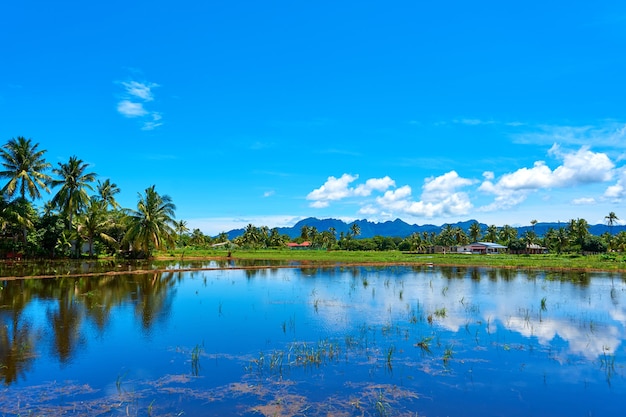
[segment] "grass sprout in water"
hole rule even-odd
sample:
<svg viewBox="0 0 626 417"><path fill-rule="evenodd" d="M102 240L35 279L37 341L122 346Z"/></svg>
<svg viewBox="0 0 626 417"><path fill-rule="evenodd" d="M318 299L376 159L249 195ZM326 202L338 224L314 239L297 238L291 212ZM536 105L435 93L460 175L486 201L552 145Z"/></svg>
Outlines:
<svg viewBox="0 0 626 417"><path fill-rule="evenodd" d="M193 376L197 376L199 375L200 367L200 358L202 351L203 353L203 348L201 345L197 345L192 349L191 354L191 362L192 374Z"/></svg>
<svg viewBox="0 0 626 417"><path fill-rule="evenodd" d="M431 354L430 344L432 341L434 337L433 336L429 336L427 337L423 337L420 341L415 344L415 346L420 348L423 352Z"/></svg>

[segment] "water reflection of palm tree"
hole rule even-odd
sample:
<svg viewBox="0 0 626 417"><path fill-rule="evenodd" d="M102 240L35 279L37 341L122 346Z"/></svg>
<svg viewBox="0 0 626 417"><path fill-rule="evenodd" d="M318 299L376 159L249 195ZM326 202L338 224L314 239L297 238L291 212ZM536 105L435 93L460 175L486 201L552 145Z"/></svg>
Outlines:
<svg viewBox="0 0 626 417"><path fill-rule="evenodd" d="M68 362L76 350L77 346L80 342L80 325L82 321L83 314L76 299L75 301L73 285L68 285L62 288L58 301L58 308L54 311L49 311L48 316L54 332L54 338L53 345L55 354L58 355L59 359L62 363Z"/></svg>
<svg viewBox="0 0 626 417"><path fill-rule="evenodd" d="M136 283L136 291L131 295L137 302L135 309L141 320L142 326L145 330L149 330L153 325L156 318L167 316L170 310L174 286L176 282L174 273L165 273L157 272L152 274L141 275Z"/></svg>
<svg viewBox="0 0 626 417"><path fill-rule="evenodd" d="M36 339L31 323L27 321L22 314L23 310L31 298L31 292L29 286L20 281L5 285L0 285L0 305L11 306L11 310L0 310L0 380L4 380L4 383L8 385L17 381L30 368L35 357L34 350Z"/></svg>

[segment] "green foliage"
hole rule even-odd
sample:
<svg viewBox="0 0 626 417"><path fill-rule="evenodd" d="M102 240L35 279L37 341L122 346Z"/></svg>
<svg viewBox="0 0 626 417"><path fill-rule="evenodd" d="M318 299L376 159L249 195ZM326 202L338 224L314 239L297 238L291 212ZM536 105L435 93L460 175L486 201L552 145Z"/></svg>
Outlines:
<svg viewBox="0 0 626 417"><path fill-rule="evenodd" d="M584 238L583 243L581 247L582 251L587 252L599 253L603 253L607 252L608 246L606 242L599 236L590 235Z"/></svg>
<svg viewBox="0 0 626 417"><path fill-rule="evenodd" d="M154 185L145 190L143 195L139 194L139 202L135 211L131 210L127 211L127 219L128 229L122 242L129 245L132 252L141 253L146 256L150 257L153 250L158 249L166 248L174 246L176 234L175 229L175 206L169 196L157 193Z"/></svg>
<svg viewBox="0 0 626 417"><path fill-rule="evenodd" d="M521 239L516 239L518 240L513 240L510 242L508 247L510 251L525 251L527 247L527 242Z"/></svg>

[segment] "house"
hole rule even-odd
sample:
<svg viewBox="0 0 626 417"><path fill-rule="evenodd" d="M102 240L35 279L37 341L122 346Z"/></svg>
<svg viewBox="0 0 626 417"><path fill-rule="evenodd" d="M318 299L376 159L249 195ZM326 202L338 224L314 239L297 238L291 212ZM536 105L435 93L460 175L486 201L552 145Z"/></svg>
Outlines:
<svg viewBox="0 0 626 417"><path fill-rule="evenodd" d="M527 244L527 252L525 253L534 254L544 254L548 253L548 249L547 248L537 244L533 243L529 244Z"/></svg>
<svg viewBox="0 0 626 417"><path fill-rule="evenodd" d="M507 249L507 247L496 243L488 242L476 242L469 245L461 246L457 247L456 253L481 254L494 254L499 253Z"/></svg>
<svg viewBox="0 0 626 417"><path fill-rule="evenodd" d="M307 249L311 247L311 242L307 241L305 241L300 244L293 242L291 242L287 243L287 247L291 249Z"/></svg>

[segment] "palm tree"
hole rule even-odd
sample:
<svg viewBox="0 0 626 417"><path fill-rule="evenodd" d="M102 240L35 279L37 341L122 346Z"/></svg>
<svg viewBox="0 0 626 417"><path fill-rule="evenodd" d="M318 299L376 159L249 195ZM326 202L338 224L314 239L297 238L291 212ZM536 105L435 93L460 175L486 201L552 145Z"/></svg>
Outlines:
<svg viewBox="0 0 626 417"><path fill-rule="evenodd" d="M612 228L616 221L619 220L619 219L614 212L610 212L605 218L609 227L610 232L612 235Z"/></svg>
<svg viewBox="0 0 626 417"><path fill-rule="evenodd" d="M304 240L306 241L310 239L310 227L306 225L305 225L301 227L301 232L300 237Z"/></svg>
<svg viewBox="0 0 626 417"><path fill-rule="evenodd" d="M517 238L517 229L514 228L509 225L504 225L500 230L499 235L500 243L505 244L503 245L509 246L513 240Z"/></svg>
<svg viewBox="0 0 626 417"><path fill-rule="evenodd" d="M477 242L481 236L481 229L480 224L476 221L475 221L470 225L469 230L470 240L473 242Z"/></svg>
<svg viewBox="0 0 626 417"><path fill-rule="evenodd" d="M355 221L350 227L350 231L352 234L352 235L356 237L356 236L360 235L361 231L360 227Z"/></svg>
<svg viewBox="0 0 626 417"><path fill-rule="evenodd" d="M73 216L89 203L89 197L85 189L94 190L90 183L95 180L96 173L84 173L88 165L73 155L66 164L59 163L59 168L54 169L53 173L60 177L57 179L53 179L50 183L53 188L58 186L62 186L51 201L68 219L68 228L71 229L72 225Z"/></svg>
<svg viewBox="0 0 626 417"><path fill-rule="evenodd" d="M131 245L131 250L136 251L143 251L147 256L151 256L152 250L170 246L175 243L175 206L168 195L161 196L155 189L154 185L145 190L144 196L139 192L139 200L137 206L137 210L127 210L128 220L128 229L124 237L123 242Z"/></svg>
<svg viewBox="0 0 626 417"><path fill-rule="evenodd" d="M571 240L577 243L580 247L582 252L582 247L585 239L589 234L589 227L588 222L584 219L581 218L577 219L571 219L568 225L568 232Z"/></svg>
<svg viewBox="0 0 626 417"><path fill-rule="evenodd" d="M120 208L120 204L116 201L115 196L116 194L120 193L120 189L115 183L111 183L109 179L106 179L103 183L98 179L97 188L97 192L100 199L105 202L107 207L109 206L115 210Z"/></svg>
<svg viewBox="0 0 626 417"><path fill-rule="evenodd" d="M464 230L462 228L458 227L454 227L453 229L453 233L454 243L457 245L463 245L469 243L468 241L468 237Z"/></svg>
<svg viewBox="0 0 626 417"><path fill-rule="evenodd" d="M31 139L26 139L22 136L9 140L0 150L0 156L4 170L0 172L0 177L10 179L1 191L10 197L19 189L20 196L25 200L27 192L32 200L41 198L40 188L49 193L47 183L51 177L44 172L52 166L44 159L45 150L38 150L39 144L31 144Z"/></svg>
<svg viewBox="0 0 626 417"><path fill-rule="evenodd" d="M487 241L495 243L497 241L498 229L496 225L489 225L486 232L485 238Z"/></svg>
<svg viewBox="0 0 626 417"><path fill-rule="evenodd" d="M557 253L560 254L565 246L569 243L569 239L565 228L559 227L556 232L555 236L554 237L554 241L557 249Z"/></svg>
<svg viewBox="0 0 626 417"><path fill-rule="evenodd" d="M81 238L86 239L88 244L89 257L93 257L93 244L96 237L105 243L117 249L119 243L105 231L113 225L111 219L107 213L107 203L95 196L91 197L84 213L78 217L78 224L77 231Z"/></svg>
<svg viewBox="0 0 626 417"><path fill-rule="evenodd" d="M182 242L182 237L190 230L187 226L187 222L186 221L181 219L180 221L176 222L174 222L176 233L180 242Z"/></svg>

